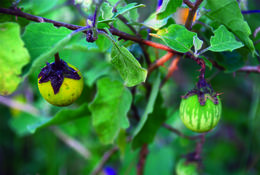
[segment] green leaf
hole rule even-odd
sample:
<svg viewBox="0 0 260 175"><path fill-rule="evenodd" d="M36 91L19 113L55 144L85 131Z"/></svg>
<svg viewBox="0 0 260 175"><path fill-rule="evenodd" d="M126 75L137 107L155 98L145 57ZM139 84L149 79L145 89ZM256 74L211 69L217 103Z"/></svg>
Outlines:
<svg viewBox="0 0 260 175"><path fill-rule="evenodd" d="M111 71L111 66L110 64L106 62L103 62L98 64L94 66L93 66L84 73L84 78L86 79L84 79L88 86L92 86L98 78L103 77L101 76L108 75Z"/></svg>
<svg viewBox="0 0 260 175"><path fill-rule="evenodd" d="M140 63L136 60L134 56L124 47L122 46L117 45L119 44L113 43L115 44L112 48L111 55L112 59L111 62L116 68L119 72L124 81L126 86L130 86L128 87L134 86L143 82L146 80L147 72L147 70L141 67Z"/></svg>
<svg viewBox="0 0 260 175"><path fill-rule="evenodd" d="M254 54L255 50L252 40L248 37L251 33L251 31L247 23L244 19L240 9L237 1L235 0L217 0L219 1L213 0L207 0L206 8L210 10L210 12L206 14L208 17L217 22L224 25L238 37L249 49Z"/></svg>
<svg viewBox="0 0 260 175"><path fill-rule="evenodd" d="M54 8L55 4L56 6L58 2L58 0L41 0L43 1L35 0L31 0L32 7L30 8L33 12L35 14L39 15L44 13L47 12L53 8Z"/></svg>
<svg viewBox="0 0 260 175"><path fill-rule="evenodd" d="M175 12L176 12L177 8L181 6L182 4L182 0L164 0L162 5L160 9L157 13L157 19L163 19L169 16Z"/></svg>
<svg viewBox="0 0 260 175"><path fill-rule="evenodd" d="M210 38L210 46L209 50L216 52L229 51L231 51L232 53L233 50L244 46L241 42L236 41L235 37L232 33L227 30L225 26L221 25L218 29L214 31L214 36Z"/></svg>
<svg viewBox="0 0 260 175"><path fill-rule="evenodd" d="M90 113L88 109L88 104L84 104L79 107L80 108L74 109L63 109L56 113L56 115L52 118L44 116L35 116L31 114L26 113L22 113L18 116L16 118L12 118L9 123L11 127L18 135L22 136L35 133L38 129L44 128L53 125L57 125L65 123L83 117L90 116Z"/></svg>
<svg viewBox="0 0 260 175"><path fill-rule="evenodd" d="M159 93L160 85L160 74L158 74L153 84L152 90L148 100L148 102L144 112L139 123L138 124L138 125L134 131L133 136L134 137L136 137L142 129L147 121L148 119L149 114L151 114L152 113L154 109L154 105L158 94Z"/></svg>
<svg viewBox="0 0 260 175"><path fill-rule="evenodd" d="M148 115L148 118L144 125L137 135L134 138L132 144L133 149L136 149L140 147L145 144L149 144L153 142L155 136L158 130L161 126L164 121L165 121L167 117L166 113L166 109L162 108L163 99L159 96L156 101L154 107L154 109L152 113Z"/></svg>
<svg viewBox="0 0 260 175"><path fill-rule="evenodd" d="M101 79L97 83L97 88L98 90L95 98L89 106L92 116L92 122L101 142L104 144L108 144L113 143L119 132L121 128L125 129L129 127L129 123L127 117L127 113L130 109L132 98L130 91L124 87L122 83L117 80L113 81L106 77Z"/></svg>
<svg viewBox="0 0 260 175"><path fill-rule="evenodd" d="M21 40L20 33L20 28L18 24L14 23L3 23L1 24L0 25L0 51L1 49L0 56L0 95L7 95L13 93L16 89L19 84L19 83L23 80L19 77L22 72L22 68L29 62L30 58L29 54L27 50L24 46L24 42Z"/></svg>
<svg viewBox="0 0 260 175"><path fill-rule="evenodd" d="M169 18L159 19L157 19L157 15L158 14L154 13L150 15L148 19L144 21L143 25L145 25L145 26L150 28L154 30L157 30L166 25Z"/></svg>
<svg viewBox="0 0 260 175"><path fill-rule="evenodd" d="M113 10L113 5L112 7L109 3L105 2L104 2L101 7L101 11L102 17L104 20L111 19L113 16L114 15Z"/></svg>
<svg viewBox="0 0 260 175"><path fill-rule="evenodd" d="M197 51L200 50L203 44L203 41L199 39L197 35L196 34L193 38L193 43L195 51L195 53L199 52Z"/></svg>
<svg viewBox="0 0 260 175"><path fill-rule="evenodd" d="M63 109L56 113L56 115L52 118L47 118L44 121L27 126L31 133L33 133L37 130L43 128L54 125L57 125L71 121L72 121L79 118L90 116L90 113L88 108L88 104L86 103L75 109Z"/></svg>
<svg viewBox="0 0 260 175"><path fill-rule="evenodd" d="M190 51L190 50L193 45L193 37L197 35L195 34L197 33L191 32L184 27L184 26L176 24L173 24L169 26L170 27L158 31L156 36L162 39L168 46L177 51L180 52L184 53Z"/></svg>
<svg viewBox="0 0 260 175"><path fill-rule="evenodd" d="M45 117L35 116L31 114L27 113L20 113L19 115L14 118L13 118L9 121L9 125L12 130L19 136L21 137L26 135L31 134L31 133L28 128L29 125L36 123L42 122L47 120L47 118Z"/></svg>
<svg viewBox="0 0 260 175"><path fill-rule="evenodd" d="M125 5L127 6L117 8L117 12L115 14L113 18L115 18L119 15L121 15L131 10L141 7L145 7L145 5L143 4L135 5L138 3L131 3L129 4Z"/></svg>
<svg viewBox="0 0 260 175"><path fill-rule="evenodd" d="M241 56L238 52L232 51L234 52L226 52L214 53L215 59L218 64L225 68L225 72L233 72L237 70L245 65L245 58Z"/></svg>
<svg viewBox="0 0 260 175"><path fill-rule="evenodd" d="M66 45L70 40L72 36L70 30L64 27L56 28L53 24L47 23L31 23L26 27L25 32L22 38L24 39L25 45L28 50L33 61L32 65L29 71L23 76L25 77L29 75L31 73L36 71L40 71L40 68L44 66L46 62L51 60L52 59L54 54L56 53Z"/></svg>

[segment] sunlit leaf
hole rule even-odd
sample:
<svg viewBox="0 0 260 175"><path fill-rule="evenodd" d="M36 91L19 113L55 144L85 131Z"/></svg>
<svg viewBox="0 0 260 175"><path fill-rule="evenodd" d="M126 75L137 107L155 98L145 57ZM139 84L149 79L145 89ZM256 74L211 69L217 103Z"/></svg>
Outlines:
<svg viewBox="0 0 260 175"><path fill-rule="evenodd" d="M170 47L175 50L179 52L188 52L191 48L193 45L193 37L197 35L195 34L197 33L191 32L184 27L184 26L176 24L173 24L168 27L158 31L156 35L154 35L160 38Z"/></svg>
<svg viewBox="0 0 260 175"><path fill-rule="evenodd" d="M207 0L206 8L210 10L207 14L208 17L217 22L224 25L238 37L249 49L254 54L255 50L252 40L248 37L251 33L251 31L247 23L244 19L240 9L237 1L235 0L217 0L219 1L213 0Z"/></svg>
<svg viewBox="0 0 260 175"><path fill-rule="evenodd" d="M22 72L22 68L28 63L30 58L29 54L27 50L24 46L24 42L21 40L20 33L20 28L18 24L14 23L2 23L0 26L0 71L0 95L6 95L10 94L15 91L17 87L22 80L20 76Z"/></svg>
<svg viewBox="0 0 260 175"><path fill-rule="evenodd" d="M214 31L214 36L211 37L210 42L210 46L209 50L216 52L229 51L234 51L232 50L245 46L240 42L236 41L235 36L230 32L222 25L218 28L218 29Z"/></svg>

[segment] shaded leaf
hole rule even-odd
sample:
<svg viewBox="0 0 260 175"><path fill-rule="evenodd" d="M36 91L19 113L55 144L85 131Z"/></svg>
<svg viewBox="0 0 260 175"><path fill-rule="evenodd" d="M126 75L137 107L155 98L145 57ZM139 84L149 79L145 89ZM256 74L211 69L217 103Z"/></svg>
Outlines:
<svg viewBox="0 0 260 175"><path fill-rule="evenodd" d="M27 50L24 46L24 42L21 40L20 33L20 28L18 24L14 23L3 23L1 24L0 25L0 51L1 49L0 56L0 95L7 95L13 93L16 89L19 84L22 80L20 76L22 72L22 68L29 62L30 58L29 54Z"/></svg>
<svg viewBox="0 0 260 175"><path fill-rule="evenodd" d="M16 118L12 118L9 123L11 127L17 134L21 136L31 134L35 132L36 130L47 127L49 126L62 124L83 117L89 116L90 114L88 108L88 104L84 104L79 107L80 108L74 109L63 109L56 113L56 115L52 118L44 116L35 116L31 114L27 113L22 113L18 116Z"/></svg>
<svg viewBox="0 0 260 175"><path fill-rule="evenodd" d="M90 116L90 113L88 108L88 104L86 103L75 109L66 109L68 108L63 109L56 113L54 117L52 118L45 118L47 119L41 122L29 125L28 128L29 129L31 133L33 133L38 129L44 128L53 125L57 125L71 121L72 121L79 118L84 117Z"/></svg>
<svg viewBox="0 0 260 175"><path fill-rule="evenodd" d="M89 106L92 116L92 122L101 142L104 144L108 144L113 143L119 132L121 128L129 128L129 123L126 115L130 108L132 97L130 91L124 87L122 83L117 80L113 81L106 77L98 80L97 85L97 93L95 98Z"/></svg>
<svg viewBox="0 0 260 175"><path fill-rule="evenodd" d="M214 37L213 35L210 39L210 46L209 50L216 52L229 51L234 51L232 50L245 46L240 42L236 41L235 37L232 33L227 30L225 26L221 25L218 29L214 31Z"/></svg>
<svg viewBox="0 0 260 175"><path fill-rule="evenodd" d="M162 102L163 102L162 98L159 96L156 101L154 107L154 109L152 113L148 115L148 118L144 125L140 131L134 138L132 144L133 149L136 149L140 147L144 144L148 144L152 143L156 134L158 130L166 119L167 118L166 111L167 110L162 107Z"/></svg>
<svg viewBox="0 0 260 175"><path fill-rule="evenodd" d="M158 74L153 84L152 90L150 95L144 112L142 116L140 121L139 121L138 125L134 131L133 136L135 138L137 136L144 126L148 119L149 114L151 114L152 113L154 109L154 105L158 94L159 93L160 81L160 74Z"/></svg>
<svg viewBox="0 0 260 175"><path fill-rule="evenodd" d="M137 5L137 3L132 3L128 4L126 6L117 8L117 12L115 14L113 18L115 18L119 15L121 15L131 10L141 7L146 7L144 6L146 5L142 4Z"/></svg>

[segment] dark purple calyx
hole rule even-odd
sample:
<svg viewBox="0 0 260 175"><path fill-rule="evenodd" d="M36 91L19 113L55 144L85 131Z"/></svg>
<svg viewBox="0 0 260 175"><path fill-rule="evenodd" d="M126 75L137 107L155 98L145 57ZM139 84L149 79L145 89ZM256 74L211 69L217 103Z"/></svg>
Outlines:
<svg viewBox="0 0 260 175"><path fill-rule="evenodd" d="M199 99L200 105L205 105L207 99L209 99L213 101L215 105L216 104L220 103L217 97L219 94L213 90L213 89L209 83L208 84L204 78L200 78L196 85L196 86L185 95L182 98L186 99L187 98L194 95L198 95Z"/></svg>
<svg viewBox="0 0 260 175"><path fill-rule="evenodd" d="M51 63L46 63L46 65L45 67L41 69L41 71L38 76L39 79L40 77L39 83L44 83L50 81L51 81L51 84L54 91L54 94L57 94L64 80L64 78L69 78L73 79L78 80L81 78L76 70L71 67L69 67L67 63L64 61L60 59L60 61L56 63L56 62Z"/></svg>

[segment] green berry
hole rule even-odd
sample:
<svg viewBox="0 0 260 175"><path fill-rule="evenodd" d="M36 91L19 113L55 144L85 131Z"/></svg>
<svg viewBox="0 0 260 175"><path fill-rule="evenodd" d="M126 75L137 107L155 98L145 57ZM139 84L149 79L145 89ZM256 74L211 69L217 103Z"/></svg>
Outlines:
<svg viewBox="0 0 260 175"><path fill-rule="evenodd" d="M205 132L209 131L215 127L220 119L221 115L222 108L220 99L217 96L218 100L218 104L214 104L213 99L212 101L209 94L205 94L206 101L205 105L201 105L198 98L198 95L193 95L189 97L186 99L182 99L180 107L180 117L186 127L190 129L195 132Z"/></svg>

